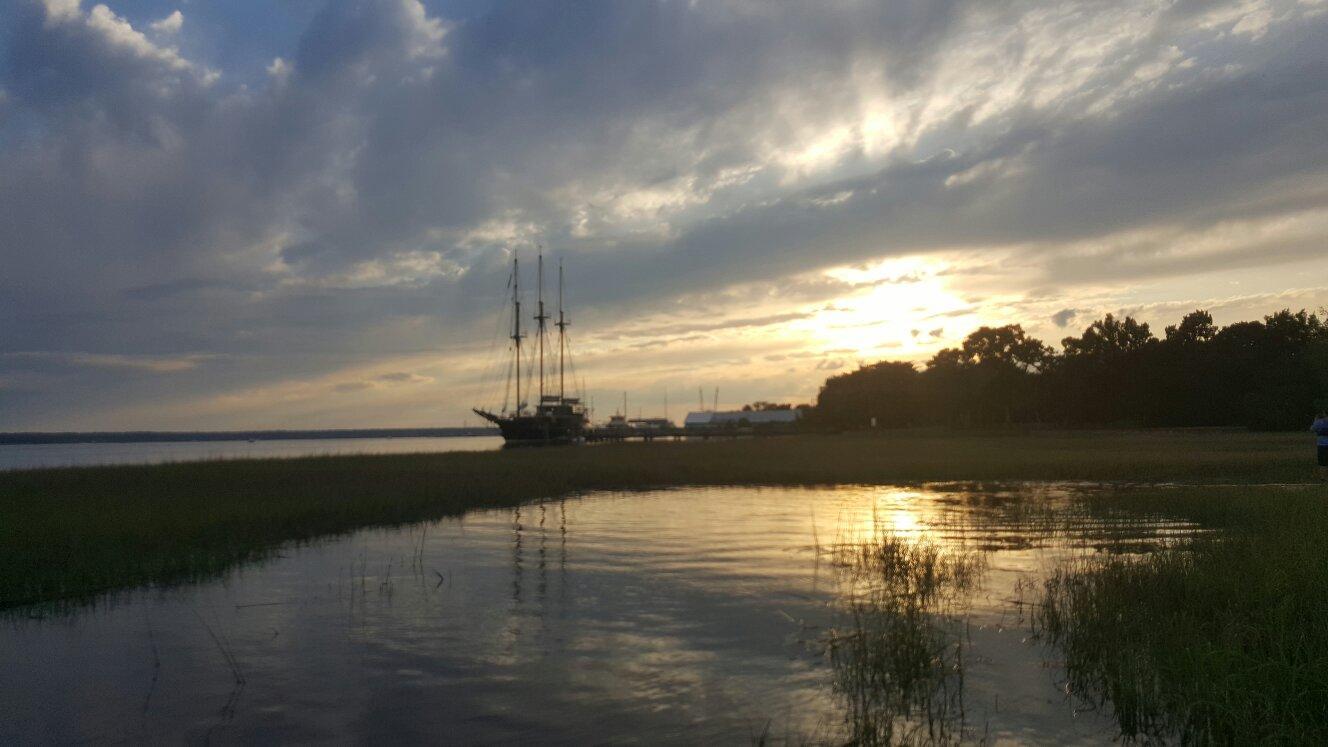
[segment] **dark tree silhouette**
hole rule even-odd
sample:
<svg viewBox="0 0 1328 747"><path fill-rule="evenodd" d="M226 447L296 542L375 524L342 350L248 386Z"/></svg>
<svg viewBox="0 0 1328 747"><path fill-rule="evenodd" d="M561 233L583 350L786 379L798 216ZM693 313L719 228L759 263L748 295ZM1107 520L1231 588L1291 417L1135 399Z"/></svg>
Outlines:
<svg viewBox="0 0 1328 747"><path fill-rule="evenodd" d="M967 423L1009 422L1026 419L1037 419L1036 375L1053 359L1054 351L1037 339L1027 336L1020 324L1000 327L982 327L970 334L958 349L942 349L928 364L926 372L932 395L929 399L932 408L942 408L947 411L949 421Z"/></svg>
<svg viewBox="0 0 1328 747"><path fill-rule="evenodd" d="M1211 341L1216 335L1218 330L1214 324L1211 314L1202 310L1197 310L1185 316L1178 325L1170 325L1165 328L1166 342L1183 345L1205 343Z"/></svg>
<svg viewBox="0 0 1328 747"><path fill-rule="evenodd" d="M1328 404L1328 323L1312 312L1283 310L1255 322L1237 322L1219 330L1208 311L1196 310L1165 329L1165 339L1157 340L1147 325L1132 318L1109 315L1090 324L1079 337L1064 337L1060 355L1016 325L979 328L958 347L940 350L920 372L910 363L881 362L829 378L822 388L813 422L832 428L867 428L874 418L878 426L944 425L955 427L1002 423L1056 422L1067 425L1239 426L1262 429L1301 429L1307 417Z"/></svg>
<svg viewBox="0 0 1328 747"><path fill-rule="evenodd" d="M862 367L854 372L833 376L825 382L819 395L816 410L816 421L839 428L870 428L874 418L879 427L902 427L923 423L921 393L918 372L911 363L897 362L882 362Z"/></svg>
<svg viewBox="0 0 1328 747"><path fill-rule="evenodd" d="M1120 357L1145 348L1156 341L1147 324L1137 322L1131 316L1118 320L1112 314L1108 314L1101 320L1095 321L1086 329L1080 338L1066 337L1062 341L1065 357L1092 356L1105 358Z"/></svg>

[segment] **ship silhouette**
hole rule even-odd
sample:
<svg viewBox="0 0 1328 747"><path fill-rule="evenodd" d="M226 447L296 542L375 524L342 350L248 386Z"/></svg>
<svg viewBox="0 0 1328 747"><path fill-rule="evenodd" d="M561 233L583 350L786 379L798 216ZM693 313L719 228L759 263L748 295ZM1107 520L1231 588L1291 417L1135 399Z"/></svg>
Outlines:
<svg viewBox="0 0 1328 747"><path fill-rule="evenodd" d="M568 397L566 387L566 372L569 356L566 330L570 325L563 311L563 269L560 261L558 269L558 316L554 325L557 329L557 363L558 393L546 392L546 360L549 316L546 312L544 298L544 266L542 252L538 258L537 282L538 290L538 312L532 317L536 324L538 380L536 404L532 407L522 399L523 357L523 341L518 259L514 257L509 284L512 294L512 363L504 390L504 406L493 411L478 407L472 411L499 428L507 446L534 446L579 443L584 442L587 423L586 411L579 397ZM514 388L516 396L508 398ZM524 362L527 367L536 361Z"/></svg>

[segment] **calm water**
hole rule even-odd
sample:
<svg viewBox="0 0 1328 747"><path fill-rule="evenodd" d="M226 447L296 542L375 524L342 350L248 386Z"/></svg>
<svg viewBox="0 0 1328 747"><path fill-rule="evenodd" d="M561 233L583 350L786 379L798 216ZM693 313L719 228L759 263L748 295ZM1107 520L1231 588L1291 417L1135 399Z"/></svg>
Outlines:
<svg viewBox="0 0 1328 747"><path fill-rule="evenodd" d="M848 625L844 607L858 583L833 563L829 548L884 534L975 550L986 559L980 588L963 597L952 617L963 659L961 731L966 738L1011 742L1108 743L1116 733L1108 713L1079 712L1065 694L1053 654L1031 639L1014 603L1018 586L1074 553L1143 546L1189 528L1165 523L1118 524L1063 510L1054 522L1029 507L1064 506L1070 486L931 486L918 488L694 489L587 496L390 530L370 530L287 552L265 565L245 567L214 583L130 595L69 619L23 620L0 626L0 741L343 741L744 743L759 735L798 742L843 740L847 717L824 642Z"/></svg>
<svg viewBox="0 0 1328 747"><path fill-rule="evenodd" d="M18 445L0 445L0 471L31 468L120 464L138 464L215 459L293 457L338 454L372 454L495 450L502 446L502 438L497 436L470 437L424 437L313 439L174 442L95 443Z"/></svg>

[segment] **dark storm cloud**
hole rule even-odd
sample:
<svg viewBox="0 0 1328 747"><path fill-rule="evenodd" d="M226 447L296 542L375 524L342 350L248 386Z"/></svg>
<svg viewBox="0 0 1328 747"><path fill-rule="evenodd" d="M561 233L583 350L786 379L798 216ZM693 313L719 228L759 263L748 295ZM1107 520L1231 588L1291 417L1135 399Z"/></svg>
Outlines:
<svg viewBox="0 0 1328 747"><path fill-rule="evenodd" d="M1052 315L1051 320L1058 328L1066 328L1080 313L1079 309L1067 308L1059 311Z"/></svg>
<svg viewBox="0 0 1328 747"><path fill-rule="evenodd" d="M408 0L321 4L291 47L241 62L127 23L109 7L50 1L7 4L0 76L0 352L51 355L0 358L0 380L24 382L2 417L30 423L57 405L40 390L64 385L66 408L105 397L146 398L153 388L124 374L179 359L193 362L173 375L180 395L315 376L363 362L468 344L498 303L510 248L529 253L538 241L569 260L582 316L592 324L746 281L785 283L789 297L825 290L801 273L890 255L958 248L1012 247L1040 261L1038 283L1060 288L1107 277L1140 278L1303 258L1319 249L1313 241L1264 237L1176 254L1167 242L1219 220L1258 221L1328 206L1322 186L1328 162L1328 15L1285 1L1240 8L1224 2L1100 3L846 2L816 4L640 2L496 3L461 17ZM861 132L823 159L808 143L880 105L897 135L878 153ZM1073 32L1099 26L1115 45L1099 59L1076 62ZM183 39L222 35L183 7ZM1128 242L1096 242L1123 230L1154 230ZM394 380L369 378L342 383L364 391Z"/></svg>

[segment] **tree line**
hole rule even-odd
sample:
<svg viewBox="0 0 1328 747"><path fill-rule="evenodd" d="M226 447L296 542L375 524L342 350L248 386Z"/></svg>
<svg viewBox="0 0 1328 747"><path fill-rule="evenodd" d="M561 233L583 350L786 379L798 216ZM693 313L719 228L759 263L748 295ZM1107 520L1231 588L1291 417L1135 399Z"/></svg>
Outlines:
<svg viewBox="0 0 1328 747"><path fill-rule="evenodd" d="M1060 351L1025 333L1020 325L978 328L957 347L942 350L920 368L909 362L882 361L827 379L820 391L812 421L820 427L844 429L938 425L958 427L1019 423L1042 423L1075 426L1239 426L1263 430L1304 429L1315 412L1328 408L1328 310L1317 314L1286 309L1256 321L1239 322L1218 329L1207 310L1194 311L1156 337L1145 322L1109 314L1089 325L1081 335L1063 338Z"/></svg>

